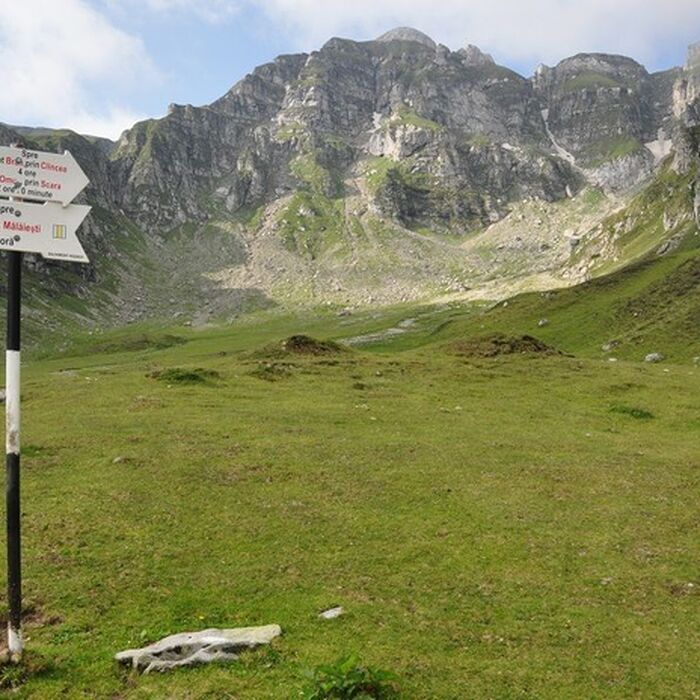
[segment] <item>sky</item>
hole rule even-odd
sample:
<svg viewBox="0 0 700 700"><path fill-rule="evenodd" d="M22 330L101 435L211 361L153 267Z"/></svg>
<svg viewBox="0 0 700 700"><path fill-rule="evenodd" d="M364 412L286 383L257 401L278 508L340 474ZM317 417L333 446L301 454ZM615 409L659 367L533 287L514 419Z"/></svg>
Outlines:
<svg viewBox="0 0 700 700"><path fill-rule="evenodd" d="M684 63L688 44L700 41L700 0L440 0L439 4L431 0L0 0L0 65L3 71L0 92L0 121L17 125L65 128L115 139L138 120L165 115L169 103L202 105L214 101L256 66L269 61L279 54L317 50L333 35L367 41L396 26L414 26L454 50L472 43L523 75L531 75L538 63L551 65L578 52L599 51L629 55L655 71Z"/></svg>

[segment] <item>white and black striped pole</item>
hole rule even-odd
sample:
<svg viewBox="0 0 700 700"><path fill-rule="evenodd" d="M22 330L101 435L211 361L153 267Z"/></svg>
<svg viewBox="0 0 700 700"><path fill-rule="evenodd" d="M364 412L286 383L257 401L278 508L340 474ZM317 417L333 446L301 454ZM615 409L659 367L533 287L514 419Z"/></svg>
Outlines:
<svg viewBox="0 0 700 700"><path fill-rule="evenodd" d="M20 382L21 366L21 282L23 253L18 251L7 252L7 307L5 393L6 419L6 510L8 615L7 636L9 660L16 663L21 660L23 645L21 626L22 598L21 554L20 448L21 398ZM13 147L22 148L24 144L16 143ZM12 196L10 201L18 201Z"/></svg>
<svg viewBox="0 0 700 700"><path fill-rule="evenodd" d="M22 252L13 251L8 253L7 306L6 387L6 503L7 529L7 573L9 610L7 636L10 660L16 662L21 659L23 647L21 627L22 592L21 563L20 460L20 355L21 341L20 332Z"/></svg>

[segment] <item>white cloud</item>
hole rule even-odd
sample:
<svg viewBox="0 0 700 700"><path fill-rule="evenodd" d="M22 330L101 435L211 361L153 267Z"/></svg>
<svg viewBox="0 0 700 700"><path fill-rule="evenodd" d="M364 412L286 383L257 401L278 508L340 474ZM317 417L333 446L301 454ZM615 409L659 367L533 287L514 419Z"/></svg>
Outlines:
<svg viewBox="0 0 700 700"><path fill-rule="evenodd" d="M98 112L77 112L71 115L69 123L58 121L54 124L43 122L44 126L57 126L61 125L82 134L105 137L116 141L123 131L130 128L137 122L146 119L148 115L120 107L109 107L108 109Z"/></svg>
<svg viewBox="0 0 700 700"><path fill-rule="evenodd" d="M693 39L693 31L700 38L700 2L693 0L443 0L435 3L422 0L253 0L247 0L248 5L263 10L270 21L296 38L299 48L313 49L333 35L370 38L397 25L414 26L453 48L472 42L495 53L501 61L530 62L545 61L551 63L581 51L602 51L627 54L652 64L675 42L687 42Z"/></svg>
<svg viewBox="0 0 700 700"><path fill-rule="evenodd" d="M0 120L11 123L63 127L115 138L139 116L106 97L99 101L97 95L114 95L130 90L133 85L156 77L157 73L141 41L113 26L84 0L61 0L59 10L54 0L32 0L32 2L2 2L0 9L0 64L2 68L2 80L0 92Z"/></svg>
<svg viewBox="0 0 700 700"><path fill-rule="evenodd" d="M186 13L194 15L207 22L218 23L227 20L239 11L239 3L233 0L136 0L137 5L152 11L171 14Z"/></svg>

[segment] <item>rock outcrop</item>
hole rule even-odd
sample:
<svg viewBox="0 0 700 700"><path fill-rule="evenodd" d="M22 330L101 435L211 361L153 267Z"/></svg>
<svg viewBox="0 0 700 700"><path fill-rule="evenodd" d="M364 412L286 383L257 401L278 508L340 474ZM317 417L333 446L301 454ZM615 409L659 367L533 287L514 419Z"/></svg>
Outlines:
<svg viewBox="0 0 700 700"><path fill-rule="evenodd" d="M603 187L618 191L631 187L650 175L666 153L671 129L673 85L680 72L676 70L650 74L641 65L629 58L605 54L581 54L561 62L555 67L540 66L533 79L533 85L547 114L548 127L557 144L571 154L590 180Z"/></svg>
<svg viewBox="0 0 700 700"><path fill-rule="evenodd" d="M429 36L422 32L410 27L398 27L383 34L376 39L377 42L406 41L416 42L431 49L435 49L437 45Z"/></svg>
<svg viewBox="0 0 700 700"><path fill-rule="evenodd" d="M277 637L281 635L281 628L277 625L269 625L261 627L256 627L225 629L209 629L197 632L174 634L143 648L123 651L115 654L115 660L119 663L147 673L154 671L161 672L184 667L215 662L226 662L238 660L241 652L269 644Z"/></svg>

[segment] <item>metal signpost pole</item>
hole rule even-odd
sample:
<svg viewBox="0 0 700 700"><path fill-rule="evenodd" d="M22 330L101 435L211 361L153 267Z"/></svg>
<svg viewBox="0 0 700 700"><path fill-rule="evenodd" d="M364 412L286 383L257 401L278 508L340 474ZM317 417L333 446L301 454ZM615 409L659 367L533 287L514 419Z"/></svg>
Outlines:
<svg viewBox="0 0 700 700"><path fill-rule="evenodd" d="M21 612L22 603L21 578L20 483L20 339L21 290L22 252L13 251L8 253L7 318L6 385L6 495L7 521L7 561L9 616L8 623L8 646L11 661L19 661L22 653Z"/></svg>
<svg viewBox="0 0 700 700"><path fill-rule="evenodd" d="M7 252L7 293L5 394L6 416L6 511L8 616L7 635L10 661L20 661L23 649L21 626L22 595L21 576L21 520L20 475L21 359L21 295L22 251ZM23 145L17 143L12 146L19 149Z"/></svg>

